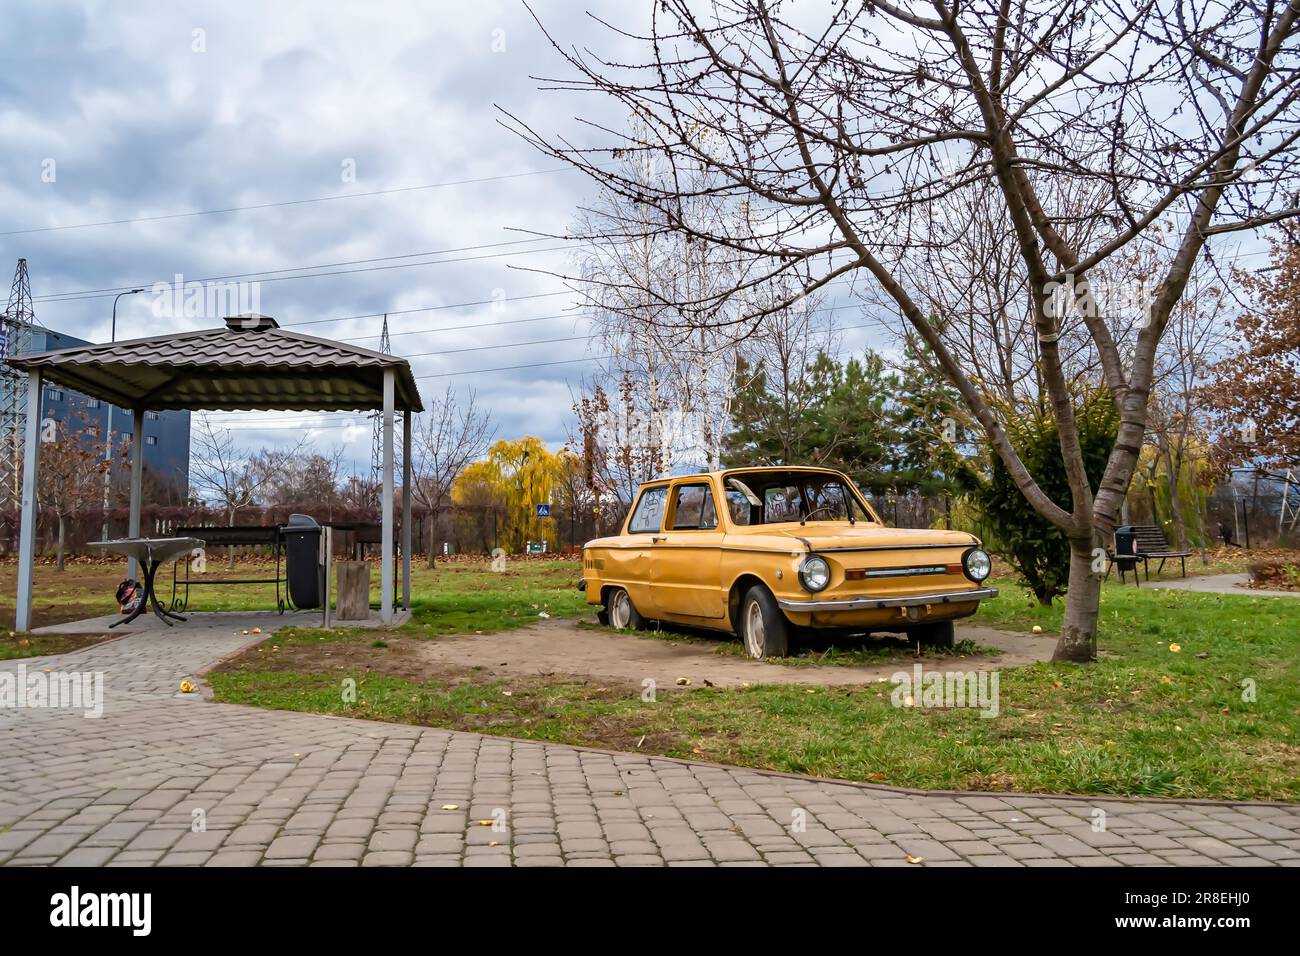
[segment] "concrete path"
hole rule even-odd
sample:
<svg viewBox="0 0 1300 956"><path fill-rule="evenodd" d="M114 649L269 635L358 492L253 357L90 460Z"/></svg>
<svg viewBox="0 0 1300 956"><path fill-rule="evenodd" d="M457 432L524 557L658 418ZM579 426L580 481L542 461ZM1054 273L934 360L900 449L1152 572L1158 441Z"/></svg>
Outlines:
<svg viewBox="0 0 1300 956"><path fill-rule="evenodd" d="M89 719L76 709L0 709L0 865L572 865L690 865L1058 866L1300 864L1300 806L1206 804L975 794L910 794L888 789L440 730L218 704L177 692L179 681L254 640L242 630L282 623L272 615L196 615L187 626L166 632L150 629L59 657L0 663L0 684L7 673L103 672L105 689L103 716Z"/></svg>
<svg viewBox="0 0 1300 956"><path fill-rule="evenodd" d="M1232 573L1165 580L1148 583L1143 581L1142 586L1160 589L1183 590L1202 593L1228 594L1238 596L1300 598L1300 592L1293 591L1253 589L1241 586L1249 580L1249 575L1244 573Z"/></svg>

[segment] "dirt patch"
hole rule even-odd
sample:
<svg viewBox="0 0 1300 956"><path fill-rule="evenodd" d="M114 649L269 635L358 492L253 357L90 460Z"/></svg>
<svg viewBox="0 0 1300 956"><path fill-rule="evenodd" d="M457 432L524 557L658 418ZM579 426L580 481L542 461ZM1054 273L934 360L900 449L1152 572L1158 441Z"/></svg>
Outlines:
<svg viewBox="0 0 1300 956"><path fill-rule="evenodd" d="M626 635L604 629L577 627L573 621L551 620L524 629L488 635L470 635L444 638L408 649L412 658L433 665L471 666L487 676L569 675L639 684L652 678L659 688L677 687L678 678L687 678L690 687L736 687L748 684L847 685L874 683L918 662L924 665L967 670L991 670L1050 660L1055 644L1055 637L1010 633L972 625L958 627L957 638L997 649L997 654L961 656L900 655L873 666L810 665L793 667L718 653L727 637L705 638L684 635L680 641Z"/></svg>
<svg viewBox="0 0 1300 956"><path fill-rule="evenodd" d="M223 667L230 670L370 671L417 681L471 672L477 678L521 678L574 679L639 686L651 678L660 690L774 684L829 686L876 683L918 662L927 667L967 670L994 670L1050 660L1056 642L1053 636L1006 632L974 625L958 625L957 639L996 649L995 653L972 655L915 655L903 652L872 666L806 665L794 667L755 661L729 653L730 638L682 634L680 640L626 635L602 628L581 627L573 620L549 620L521 629L491 634L451 636L432 640L386 636L387 647L376 648L362 641L333 641L316 644L261 644Z"/></svg>
<svg viewBox="0 0 1300 956"><path fill-rule="evenodd" d="M114 611L117 606L114 594L123 576L123 566L107 567L88 563L69 566L62 574L51 567L41 566L36 567L37 586L33 601L33 627L41 627L99 616ZM15 618L16 568L11 565L0 565L0 627L7 629L14 627Z"/></svg>

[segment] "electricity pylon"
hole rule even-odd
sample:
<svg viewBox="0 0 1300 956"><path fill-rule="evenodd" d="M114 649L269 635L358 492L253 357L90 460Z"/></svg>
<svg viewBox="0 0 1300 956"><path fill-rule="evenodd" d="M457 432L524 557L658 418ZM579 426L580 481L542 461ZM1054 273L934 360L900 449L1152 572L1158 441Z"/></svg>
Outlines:
<svg viewBox="0 0 1300 956"><path fill-rule="evenodd" d="M35 319L26 259L19 258L6 308L0 319L0 512L21 509L21 479L27 404L27 377L10 368L5 361L29 351Z"/></svg>

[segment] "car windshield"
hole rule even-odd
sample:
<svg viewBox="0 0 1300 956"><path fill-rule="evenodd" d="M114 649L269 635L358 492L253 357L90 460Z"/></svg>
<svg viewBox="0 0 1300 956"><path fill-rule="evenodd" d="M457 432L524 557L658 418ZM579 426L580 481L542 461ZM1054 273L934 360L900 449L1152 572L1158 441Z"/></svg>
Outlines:
<svg viewBox="0 0 1300 956"><path fill-rule="evenodd" d="M872 521L870 516L840 476L828 473L773 470L769 472L750 472L726 477L727 504L733 523L740 525L769 524L808 521Z"/></svg>

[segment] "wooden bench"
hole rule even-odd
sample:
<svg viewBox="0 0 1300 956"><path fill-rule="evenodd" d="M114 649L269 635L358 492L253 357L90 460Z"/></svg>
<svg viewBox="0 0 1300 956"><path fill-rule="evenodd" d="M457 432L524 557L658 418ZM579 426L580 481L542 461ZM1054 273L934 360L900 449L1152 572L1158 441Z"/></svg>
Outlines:
<svg viewBox="0 0 1300 956"><path fill-rule="evenodd" d="M1193 555L1193 551L1179 551L1172 548L1162 529L1157 526L1131 526L1134 533L1134 554L1118 554L1113 546L1107 553L1108 559L1107 578L1110 572L1110 567L1118 562L1120 566L1121 581L1123 580L1127 565L1133 569L1136 584L1138 583L1137 562L1141 562L1145 570L1147 580L1150 580L1149 561L1155 559L1160 561L1156 574L1160 574L1167 560L1177 558L1180 562L1182 576L1186 577L1185 558Z"/></svg>

